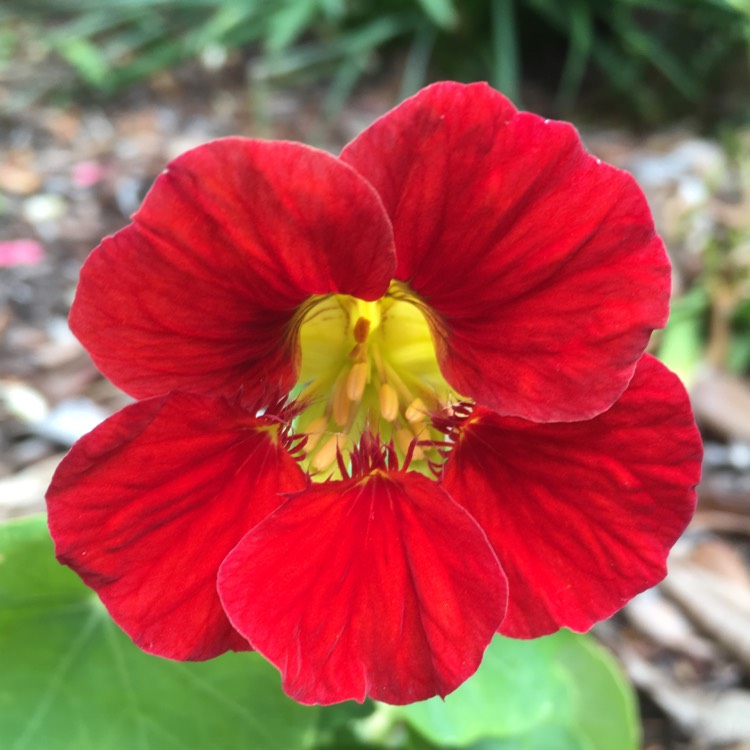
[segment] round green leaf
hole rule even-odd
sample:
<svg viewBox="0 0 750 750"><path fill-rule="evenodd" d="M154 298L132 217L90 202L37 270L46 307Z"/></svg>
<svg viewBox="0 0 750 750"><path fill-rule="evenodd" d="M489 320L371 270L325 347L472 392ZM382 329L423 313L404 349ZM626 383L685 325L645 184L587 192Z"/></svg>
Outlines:
<svg viewBox="0 0 750 750"><path fill-rule="evenodd" d="M399 708L399 715L433 743L443 746L470 746L478 750L598 750L634 750L638 747L639 735L634 693L611 656L587 636L562 631L554 635L534 640L514 640L495 636L477 673L443 701L435 699Z"/></svg>
<svg viewBox="0 0 750 750"><path fill-rule="evenodd" d="M43 516L0 525L0 745L5 750L226 750L253 748L287 750L312 746L320 710L298 705L281 693L277 671L255 653L229 654L204 663L178 663L144 654L118 629L95 596L72 572L56 563Z"/></svg>
<svg viewBox="0 0 750 750"><path fill-rule="evenodd" d="M640 727L635 692L612 655L590 637L564 631L550 637L555 643L554 658L565 677L573 700L573 713L565 724L573 736L580 740L580 747L592 750L603 748L610 750L634 750L640 746Z"/></svg>

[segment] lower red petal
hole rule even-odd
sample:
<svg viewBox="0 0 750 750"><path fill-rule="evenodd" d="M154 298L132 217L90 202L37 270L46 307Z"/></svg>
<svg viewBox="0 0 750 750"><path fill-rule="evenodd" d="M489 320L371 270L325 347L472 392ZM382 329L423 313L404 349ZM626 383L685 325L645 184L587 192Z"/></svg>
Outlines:
<svg viewBox="0 0 750 750"><path fill-rule="evenodd" d="M158 655L181 660L211 658L228 650L249 650L249 644L230 626L216 592L216 574L223 559L248 530L277 507L281 493L301 489L306 483L301 471L274 437L273 428L219 399L176 394L140 402L119 412L77 443L59 466L47 495L50 527L59 560L73 568L98 594L114 619L142 649Z"/></svg>
<svg viewBox="0 0 750 750"><path fill-rule="evenodd" d="M537 637L565 626L581 632L621 608L632 597L664 577L667 553L687 525L693 513L701 460L701 444L686 394L678 379L648 354L640 362L630 386L610 410L587 422L538 424L479 410L462 431L444 471L444 485L453 498L471 512L487 533L509 578L509 610L499 632L512 637Z"/></svg>
<svg viewBox="0 0 750 750"><path fill-rule="evenodd" d="M478 668L483 652L505 614L506 580L481 528L436 483L417 473L376 471L364 478L318 484L294 497L246 536L221 566L218 591L234 626L282 672L285 692L302 703L327 703L370 697L391 703L403 704L451 692Z"/></svg>

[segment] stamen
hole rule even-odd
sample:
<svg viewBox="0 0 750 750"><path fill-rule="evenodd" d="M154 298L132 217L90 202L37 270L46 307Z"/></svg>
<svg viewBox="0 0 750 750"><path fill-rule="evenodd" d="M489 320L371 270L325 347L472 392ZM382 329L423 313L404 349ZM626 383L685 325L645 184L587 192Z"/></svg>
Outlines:
<svg viewBox="0 0 750 750"><path fill-rule="evenodd" d="M343 428L348 423L351 405L351 401L347 393L347 383L348 379L347 374L342 374L339 378L335 387L332 402L332 413L334 421Z"/></svg>
<svg viewBox="0 0 750 750"><path fill-rule="evenodd" d="M305 432L307 435L307 440L305 444L305 452L309 455L315 448L326 431L329 421L327 417L322 416L312 420L306 427Z"/></svg>
<svg viewBox="0 0 750 750"><path fill-rule="evenodd" d="M317 471L322 471L331 466L340 450L345 440L345 435L342 433L335 433L324 443L312 459L312 465Z"/></svg>
<svg viewBox="0 0 750 750"><path fill-rule="evenodd" d="M389 364L384 364L384 368L386 377L380 377L385 382L389 382L396 389L399 394L400 398L410 404L414 399L414 396L407 386L395 370Z"/></svg>
<svg viewBox="0 0 750 750"><path fill-rule="evenodd" d="M417 461L424 459L424 452L421 447L417 444L417 439L409 429L405 428L401 428L395 432L395 441L398 448L401 452L407 455L411 452L411 456L410 460Z"/></svg>
<svg viewBox="0 0 750 750"><path fill-rule="evenodd" d="M387 379L385 366L383 360L382 354L378 346L371 349L372 360L378 377L381 382L386 382Z"/></svg>
<svg viewBox="0 0 750 750"><path fill-rule="evenodd" d="M353 365L348 374L346 381L346 393L350 401L359 402L362 398L368 379L370 368L367 362L358 362Z"/></svg>
<svg viewBox="0 0 750 750"><path fill-rule="evenodd" d="M387 421L393 421L398 415L399 400L397 391L389 383L385 382L381 386L379 390L379 400L381 415Z"/></svg>
<svg viewBox="0 0 750 750"><path fill-rule="evenodd" d="M404 415L408 422L413 423L423 422L428 413L426 406L421 398L415 398L409 405L405 411Z"/></svg>

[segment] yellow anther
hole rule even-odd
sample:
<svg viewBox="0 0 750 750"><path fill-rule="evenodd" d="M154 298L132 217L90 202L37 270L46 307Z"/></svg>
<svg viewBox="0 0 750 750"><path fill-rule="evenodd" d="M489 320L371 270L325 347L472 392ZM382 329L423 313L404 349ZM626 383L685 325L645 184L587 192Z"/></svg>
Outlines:
<svg viewBox="0 0 750 750"><path fill-rule="evenodd" d="M415 439L414 434L408 428L401 428L395 432L395 442L398 449L405 455L408 451L411 444ZM425 457L422 449L419 445L415 445L412 454L412 460L420 460Z"/></svg>
<svg viewBox="0 0 750 750"><path fill-rule="evenodd" d="M319 471L323 471L333 464L336 459L337 453L342 447L346 437L341 433L335 433L326 441L312 458L312 466Z"/></svg>
<svg viewBox="0 0 750 750"><path fill-rule="evenodd" d="M348 423L351 404L351 400L347 393L347 386L348 378L347 374L342 374L339 378L335 386L332 401L332 415L334 420L338 425L343 427Z"/></svg>
<svg viewBox="0 0 750 750"><path fill-rule="evenodd" d="M358 402L361 400L368 380L370 370L368 362L356 362L351 368L346 379L346 394L351 401Z"/></svg>
<svg viewBox="0 0 750 750"><path fill-rule="evenodd" d="M424 421L428 414L427 408L421 398L415 398L407 407L404 415L407 421L412 424Z"/></svg>
<svg viewBox="0 0 750 750"><path fill-rule="evenodd" d="M327 417L322 416L312 420L306 427L304 431L307 435L307 439L305 445L305 451L308 455L315 449L324 433L327 431L329 420Z"/></svg>
<svg viewBox="0 0 750 750"><path fill-rule="evenodd" d="M397 392L393 386L386 382L382 384L379 390L379 404L382 417L387 421L393 421L398 415L399 400Z"/></svg>

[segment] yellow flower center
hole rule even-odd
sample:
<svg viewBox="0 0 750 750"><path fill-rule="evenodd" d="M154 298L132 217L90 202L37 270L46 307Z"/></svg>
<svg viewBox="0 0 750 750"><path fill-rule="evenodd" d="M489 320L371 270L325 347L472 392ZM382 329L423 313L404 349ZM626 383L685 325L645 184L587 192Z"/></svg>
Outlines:
<svg viewBox="0 0 750 750"><path fill-rule="evenodd" d="M430 415L450 408L458 399L443 377L438 365L432 333L420 302L403 283L394 281L385 296L371 303L348 295L329 295L313 298L305 307L299 333L302 357L299 380L294 393L306 407L296 420L296 432L307 434L304 465L318 480L340 476L337 453L346 461L367 429L384 443L392 443L401 461L412 448L412 468L427 470L430 448L414 442L440 440L444 437L430 425Z"/></svg>

